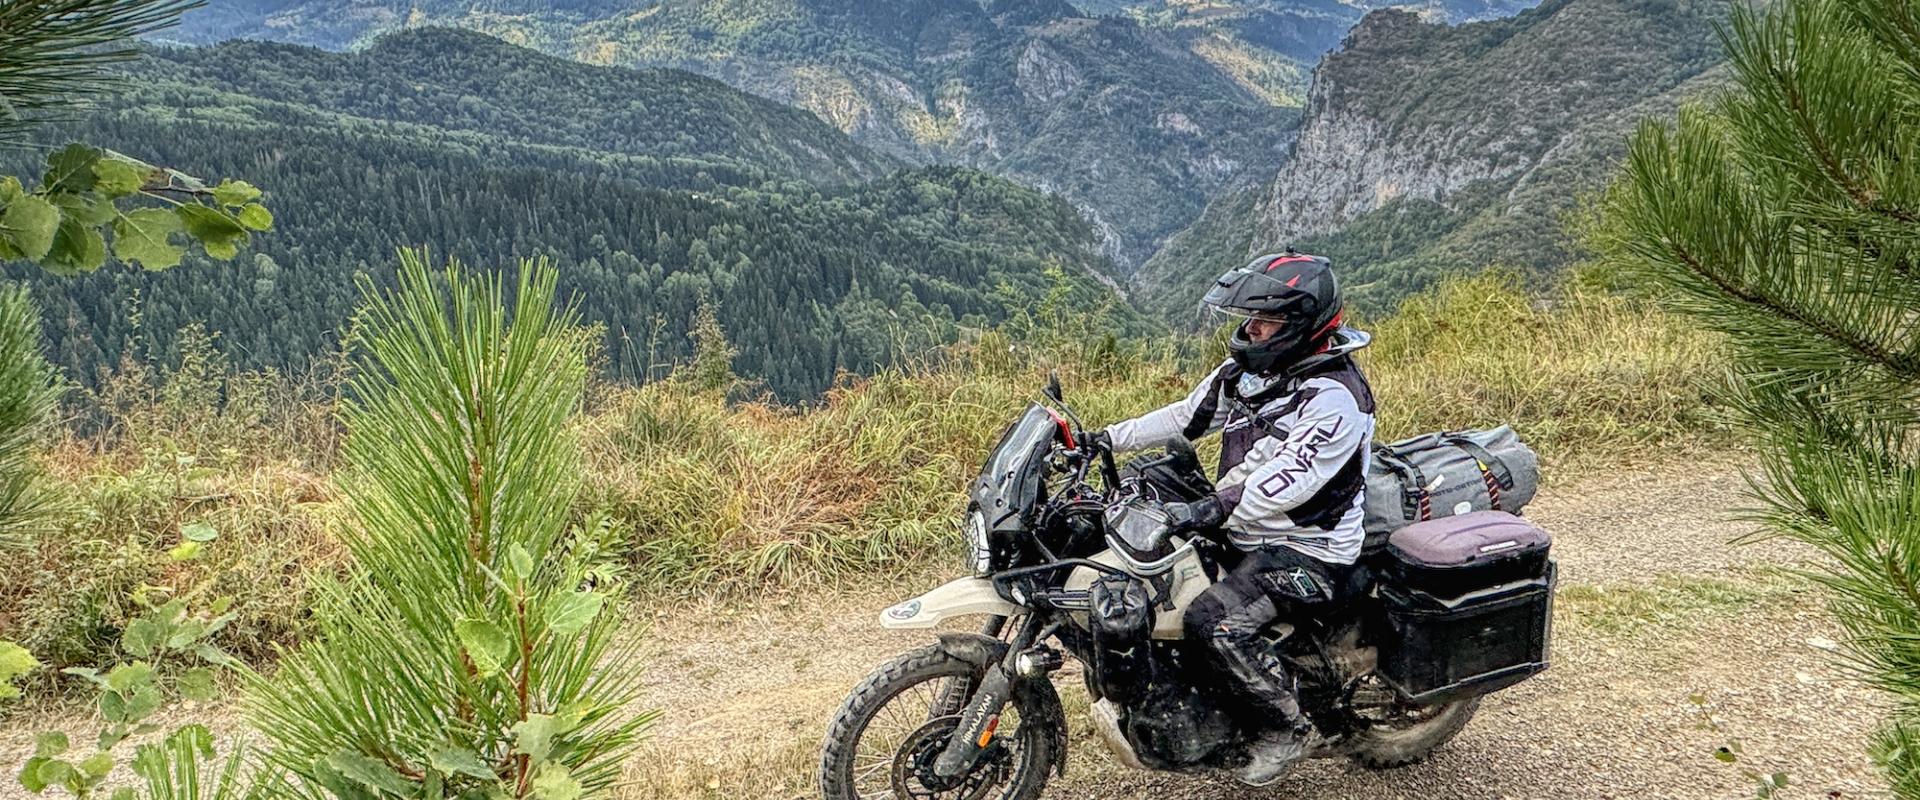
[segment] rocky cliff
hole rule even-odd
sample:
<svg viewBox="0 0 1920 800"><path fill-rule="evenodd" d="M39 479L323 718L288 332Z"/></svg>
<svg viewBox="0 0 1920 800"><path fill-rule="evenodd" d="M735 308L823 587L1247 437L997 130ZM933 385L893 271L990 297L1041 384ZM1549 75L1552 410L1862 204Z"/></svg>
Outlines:
<svg viewBox="0 0 1920 800"><path fill-rule="evenodd" d="M1598 188L1616 158L1636 107L1676 103L1719 58L1710 27L1719 7L1664 0L1553 0L1513 18L1451 26L1423 21L1418 14L1390 9L1371 13L1317 69L1297 142L1269 180L1251 190L1255 196L1216 199L1213 217L1231 216L1244 230L1204 219L1200 228L1233 230L1241 253L1293 244L1338 256L1353 285L1367 286L1376 301L1387 302L1444 268L1414 257L1446 242L1447 269L1475 268L1495 261L1546 270L1566 260L1558 217L1581 192ZM1189 263L1200 242L1189 241L1153 259L1137 276L1145 295L1171 302L1188 285L1220 265Z"/></svg>

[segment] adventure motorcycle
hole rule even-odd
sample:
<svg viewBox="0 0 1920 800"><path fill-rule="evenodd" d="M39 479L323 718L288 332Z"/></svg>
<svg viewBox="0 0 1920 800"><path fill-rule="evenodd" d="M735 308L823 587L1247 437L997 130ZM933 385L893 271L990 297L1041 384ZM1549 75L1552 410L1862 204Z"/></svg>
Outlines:
<svg viewBox="0 0 1920 800"><path fill-rule="evenodd" d="M1091 699L1094 728L1122 764L1141 769L1183 771L1232 770L1245 763L1244 746L1259 736L1264 721L1244 717L1233 686L1209 667L1202 647L1182 630L1183 612L1238 555L1205 539L1170 536L1158 504L1211 490L1191 448L1179 442L1164 456L1129 463L1123 477L1110 453L1088 443L1055 380L1045 390L1054 408L1034 403L1002 437L972 487L964 524L974 573L881 612L883 627L926 629L960 616L984 617L980 632L941 631L938 642L900 655L878 668L853 691L831 721L822 752L820 785L827 800L891 798L1028 800L1039 796L1051 773L1065 770L1067 724L1051 675L1076 658ZM1494 568L1436 572L1402 562L1384 532L1370 536L1360 570L1370 587L1298 629L1280 622L1264 635L1296 675L1301 706L1315 727L1310 757L1347 757L1374 769L1412 764L1458 733L1475 713L1480 697L1545 669L1554 570L1544 545L1503 540L1478 549L1501 556Z"/></svg>

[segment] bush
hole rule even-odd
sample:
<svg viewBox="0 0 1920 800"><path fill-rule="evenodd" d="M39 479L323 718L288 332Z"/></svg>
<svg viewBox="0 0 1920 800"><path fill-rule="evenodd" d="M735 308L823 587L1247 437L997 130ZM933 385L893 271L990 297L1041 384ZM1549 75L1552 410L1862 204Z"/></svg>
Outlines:
<svg viewBox="0 0 1920 800"><path fill-rule="evenodd" d="M1720 338L1645 301L1571 282L1542 299L1521 289L1517 275L1491 271L1477 276L1451 279L1403 303L1396 314L1371 327L1375 340L1361 357L1379 403L1379 437L1389 440L1432 430L1510 424L1542 454L1551 473L1576 472L1669 447L1719 441L1709 390L1724 370Z"/></svg>

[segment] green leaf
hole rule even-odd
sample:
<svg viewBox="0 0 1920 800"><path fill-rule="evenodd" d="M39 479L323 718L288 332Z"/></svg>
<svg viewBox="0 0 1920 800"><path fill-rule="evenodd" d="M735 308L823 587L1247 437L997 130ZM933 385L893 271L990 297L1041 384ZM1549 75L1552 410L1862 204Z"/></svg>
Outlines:
<svg viewBox="0 0 1920 800"><path fill-rule="evenodd" d="M194 647L194 654L206 662L221 666L229 666L236 663L236 659L215 646L206 643L202 643Z"/></svg>
<svg viewBox="0 0 1920 800"><path fill-rule="evenodd" d="M203 637L206 632L206 624L196 620L185 620L175 625L167 637L165 644L169 649L182 650L188 647Z"/></svg>
<svg viewBox="0 0 1920 800"><path fill-rule="evenodd" d="M0 640L0 700L18 697L20 693L14 682L40 665L26 649L13 642Z"/></svg>
<svg viewBox="0 0 1920 800"><path fill-rule="evenodd" d="M81 667L70 667L61 670L62 673L86 679L103 689L108 688L105 680L101 677L96 669Z"/></svg>
<svg viewBox="0 0 1920 800"><path fill-rule="evenodd" d="M131 731L124 722L115 722L102 729L97 739L97 750L110 750L126 739L129 735L155 726L149 725L141 725Z"/></svg>
<svg viewBox="0 0 1920 800"><path fill-rule="evenodd" d="M265 207L257 203L249 203L239 209L236 216L238 223L244 227L254 231L268 231L273 227L274 218L271 212Z"/></svg>
<svg viewBox="0 0 1920 800"><path fill-rule="evenodd" d="M239 247L237 240L203 241L203 249L210 257L224 261L231 260L237 256Z"/></svg>
<svg viewBox="0 0 1920 800"><path fill-rule="evenodd" d="M215 201L226 206L241 206L257 199L261 196L261 191L245 181L227 179L211 190Z"/></svg>
<svg viewBox="0 0 1920 800"><path fill-rule="evenodd" d="M212 526L204 522L194 522L181 526L181 534L184 539L197 542L211 542L217 538L219 532Z"/></svg>
<svg viewBox="0 0 1920 800"><path fill-rule="evenodd" d="M89 226L101 226L114 219L119 213L111 200L97 199L89 195L57 194L50 196L51 201L61 210L67 219Z"/></svg>
<svg viewBox="0 0 1920 800"><path fill-rule="evenodd" d="M116 691L109 690L101 693L98 704L102 717L110 722L127 722L127 704L123 695Z"/></svg>
<svg viewBox="0 0 1920 800"><path fill-rule="evenodd" d="M17 777L21 785L33 794L40 794L49 785L39 777L39 769L52 759L44 756L36 756L28 759L23 765Z"/></svg>
<svg viewBox="0 0 1920 800"><path fill-rule="evenodd" d="M146 184L149 170L126 160L108 156L100 159L94 164L93 169L96 179L95 191L110 199L131 195L141 190Z"/></svg>
<svg viewBox="0 0 1920 800"><path fill-rule="evenodd" d="M518 580L523 580L532 576L534 571L533 559L524 546L517 542L510 545L506 552L506 563L510 576Z"/></svg>
<svg viewBox="0 0 1920 800"><path fill-rule="evenodd" d="M0 230L4 230L11 242L26 258L37 261L46 257L53 246L61 220L60 210L44 198L29 195L20 197L9 204L0 216Z"/></svg>
<svg viewBox="0 0 1920 800"><path fill-rule="evenodd" d="M468 749L449 746L434 751L429 757L430 764L434 769L447 774L462 774L486 780L498 780L498 776L478 754Z"/></svg>
<svg viewBox="0 0 1920 800"><path fill-rule="evenodd" d="M168 550L167 557L174 562L183 562L195 559L203 552L203 545L199 542L185 541Z"/></svg>
<svg viewBox="0 0 1920 800"><path fill-rule="evenodd" d="M189 670L181 675L177 683L178 690L185 699L197 701L210 701L216 696L214 677L209 669L198 667Z"/></svg>
<svg viewBox="0 0 1920 800"><path fill-rule="evenodd" d="M223 260L231 259L237 252L237 247L248 240L248 232L232 216L220 210L197 204L187 204L174 209L188 235L200 241L210 256Z"/></svg>
<svg viewBox="0 0 1920 800"><path fill-rule="evenodd" d="M566 731L560 721L556 716L541 714L532 714L522 721L512 726L511 730L515 735L515 751L538 761L545 760L552 752L554 738Z"/></svg>
<svg viewBox="0 0 1920 800"><path fill-rule="evenodd" d="M490 676L502 670L512 655L513 642L506 631L498 625L482 620L463 619L456 624L456 634L481 676Z"/></svg>
<svg viewBox="0 0 1920 800"><path fill-rule="evenodd" d="M231 607L234 601L233 595L224 595L213 600L209 607L208 612L217 615L221 615L226 614Z"/></svg>
<svg viewBox="0 0 1920 800"><path fill-rule="evenodd" d="M76 774L73 765L63 760L52 758L41 760L35 771L37 780L42 786L61 785Z"/></svg>
<svg viewBox="0 0 1920 800"><path fill-rule="evenodd" d="M557 762L549 761L544 763L536 770L532 783L533 796L542 800L578 800L582 793L582 786L572 775L570 770L564 765Z"/></svg>
<svg viewBox="0 0 1920 800"><path fill-rule="evenodd" d="M73 219L64 219L58 226L52 245L42 262L42 266L59 274L80 274L94 271L104 265L106 260L106 246L104 237L98 229Z"/></svg>
<svg viewBox="0 0 1920 800"><path fill-rule="evenodd" d="M1716 749L1713 753L1714 758L1724 763L1733 763L1737 761L1737 757L1734 752L1727 747L1723 746Z"/></svg>
<svg viewBox="0 0 1920 800"><path fill-rule="evenodd" d="M101 159L102 151L75 142L48 156L48 170L43 177L43 185L46 190L79 193L93 190L97 182L94 166Z"/></svg>
<svg viewBox="0 0 1920 800"><path fill-rule="evenodd" d="M35 735L35 757L54 757L64 754L70 747L69 739L64 732L56 731L47 731Z"/></svg>
<svg viewBox="0 0 1920 800"><path fill-rule="evenodd" d="M138 794L130 787L120 787L113 790L110 796L109 800L137 800Z"/></svg>
<svg viewBox="0 0 1920 800"><path fill-rule="evenodd" d="M17 177L10 176L0 176L0 207L9 204L25 195L25 190Z"/></svg>
<svg viewBox="0 0 1920 800"><path fill-rule="evenodd" d="M411 796L415 787L388 764L355 752L340 751L325 759L326 765L353 781L369 788L385 791L394 795Z"/></svg>
<svg viewBox="0 0 1920 800"><path fill-rule="evenodd" d="M225 613L221 613L206 623L200 635L204 637L209 637L219 632L238 617L238 611L228 611Z"/></svg>
<svg viewBox="0 0 1920 800"><path fill-rule="evenodd" d="M127 699L126 713L128 722L136 722L149 716L159 709L162 703L162 698L156 687L146 686L135 690Z"/></svg>
<svg viewBox="0 0 1920 800"><path fill-rule="evenodd" d="M165 640L167 636L167 629L155 620L143 616L128 623L121 637L121 646L127 653L140 658L150 658ZM122 687L112 686L117 689Z"/></svg>
<svg viewBox="0 0 1920 800"><path fill-rule="evenodd" d="M124 262L136 263L148 270L159 270L179 265L185 252L184 248L172 242L172 237L184 231L184 225L176 214L165 209L146 208L133 211L114 221L114 255Z"/></svg>
<svg viewBox="0 0 1920 800"><path fill-rule="evenodd" d="M109 688L124 694L153 685L154 669L143 660L117 665L106 674L106 682Z"/></svg>
<svg viewBox="0 0 1920 800"><path fill-rule="evenodd" d="M550 630L559 635L572 635L587 627L600 612L605 598L594 592L570 592L560 595L546 610L546 622Z"/></svg>
<svg viewBox="0 0 1920 800"><path fill-rule="evenodd" d="M114 765L114 758L107 752L97 752L75 765L78 772L85 777L90 784L97 783L109 773Z"/></svg>

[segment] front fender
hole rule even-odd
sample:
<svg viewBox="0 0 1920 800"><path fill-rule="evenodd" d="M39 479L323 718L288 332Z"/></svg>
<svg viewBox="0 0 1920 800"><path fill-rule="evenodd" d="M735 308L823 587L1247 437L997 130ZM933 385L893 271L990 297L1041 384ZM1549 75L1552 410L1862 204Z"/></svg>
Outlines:
<svg viewBox="0 0 1920 800"><path fill-rule="evenodd" d="M879 620L882 627L892 629L923 629L933 627L945 619L970 615L988 615L1011 616L1023 612L1021 607L1002 598L988 579L971 577L953 580L922 595L890 607L881 612Z"/></svg>

